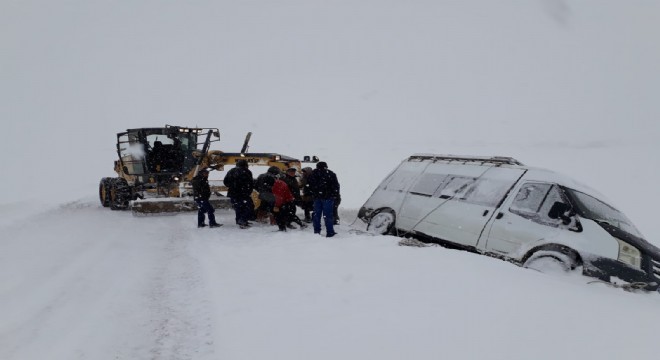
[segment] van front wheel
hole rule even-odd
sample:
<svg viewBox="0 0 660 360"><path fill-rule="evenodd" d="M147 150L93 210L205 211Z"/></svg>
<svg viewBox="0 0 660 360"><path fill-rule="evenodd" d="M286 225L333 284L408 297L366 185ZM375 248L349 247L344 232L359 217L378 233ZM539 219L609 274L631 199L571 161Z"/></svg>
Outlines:
<svg viewBox="0 0 660 360"><path fill-rule="evenodd" d="M395 218L394 213L389 210L382 210L370 218L367 227L367 231L376 234L384 235L391 234L394 228Z"/></svg>
<svg viewBox="0 0 660 360"><path fill-rule="evenodd" d="M575 269L578 265L574 255L551 250L539 250L533 254L524 262L523 267L535 270L544 273L568 273Z"/></svg>

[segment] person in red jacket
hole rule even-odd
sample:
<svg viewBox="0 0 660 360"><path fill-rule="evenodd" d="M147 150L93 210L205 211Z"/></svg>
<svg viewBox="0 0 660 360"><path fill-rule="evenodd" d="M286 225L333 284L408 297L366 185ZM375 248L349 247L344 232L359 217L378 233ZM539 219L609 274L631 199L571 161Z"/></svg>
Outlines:
<svg viewBox="0 0 660 360"><path fill-rule="evenodd" d="M289 207L294 206L294 198L287 184L281 179L277 178L272 188L272 192L275 198L274 210L275 214L276 221L280 231L286 231L286 226L288 218L288 214L290 211Z"/></svg>
<svg viewBox="0 0 660 360"><path fill-rule="evenodd" d="M280 231L286 231L287 227L285 226L290 222L292 207L295 211L295 199L288 186L284 181L278 178L275 182L272 188L272 192L275 198L275 206L274 208L276 221Z"/></svg>

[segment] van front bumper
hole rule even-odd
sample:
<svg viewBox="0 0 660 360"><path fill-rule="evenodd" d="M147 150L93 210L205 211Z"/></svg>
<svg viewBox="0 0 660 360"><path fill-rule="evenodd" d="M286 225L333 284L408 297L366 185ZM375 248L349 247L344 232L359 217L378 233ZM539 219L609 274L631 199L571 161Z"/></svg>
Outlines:
<svg viewBox="0 0 660 360"><path fill-rule="evenodd" d="M585 261L583 271L584 275L597 278L615 285L630 285L634 284L636 288L639 288L650 291L657 291L660 286L660 281L650 269L650 262L648 256L643 262L641 270L636 269L629 266L616 260L601 257Z"/></svg>

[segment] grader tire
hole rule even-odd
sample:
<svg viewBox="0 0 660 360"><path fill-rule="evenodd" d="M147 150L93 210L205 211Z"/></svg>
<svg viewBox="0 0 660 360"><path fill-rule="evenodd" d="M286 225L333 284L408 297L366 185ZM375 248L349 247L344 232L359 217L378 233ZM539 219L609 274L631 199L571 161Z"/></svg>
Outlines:
<svg viewBox="0 0 660 360"><path fill-rule="evenodd" d="M109 207L111 202L110 198L110 194L111 184L112 178L102 178L99 185L99 198L102 206L105 207Z"/></svg>
<svg viewBox="0 0 660 360"><path fill-rule="evenodd" d="M113 210L124 210L128 209L129 205L129 201L131 197L131 192L130 187L125 179L121 178L115 178L111 180L110 193L110 208Z"/></svg>

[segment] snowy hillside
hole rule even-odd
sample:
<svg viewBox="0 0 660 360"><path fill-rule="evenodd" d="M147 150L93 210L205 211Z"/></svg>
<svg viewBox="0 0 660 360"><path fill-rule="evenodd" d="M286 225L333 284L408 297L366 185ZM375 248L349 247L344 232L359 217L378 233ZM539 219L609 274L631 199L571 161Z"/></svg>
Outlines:
<svg viewBox="0 0 660 360"><path fill-rule="evenodd" d="M351 231L354 215L383 177L412 152L511 156L526 164L557 170L599 190L628 215L650 242L660 245L656 206L660 197L658 158L660 151L660 48L658 44L660 3L640 0L423 1L329 1L325 0L141 2L21 0L0 2L0 115L4 130L0 150L3 169L0 187L0 360L53 359L530 359L649 359L657 357L658 294L635 294L590 283L588 278L550 276L479 255L437 247L401 247L395 237L361 235ZM247 132L253 132L250 151L319 156L337 173L342 186L342 224L335 239L313 236L311 230L277 233L274 227L258 226L243 232L234 226L231 212L220 212L223 228L196 229L194 214L140 218L102 208L96 198L100 178L113 175L116 134L124 129L167 125L218 127L222 132L221 151L238 151Z"/></svg>

